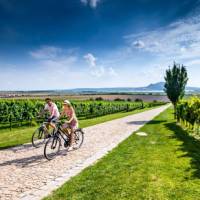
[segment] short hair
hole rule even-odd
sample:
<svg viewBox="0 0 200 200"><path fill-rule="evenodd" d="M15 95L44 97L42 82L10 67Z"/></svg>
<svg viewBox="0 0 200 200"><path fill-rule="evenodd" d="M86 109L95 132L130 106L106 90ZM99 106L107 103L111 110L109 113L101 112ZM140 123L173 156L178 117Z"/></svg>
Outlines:
<svg viewBox="0 0 200 200"><path fill-rule="evenodd" d="M50 98L45 98L45 101L52 101L52 99Z"/></svg>

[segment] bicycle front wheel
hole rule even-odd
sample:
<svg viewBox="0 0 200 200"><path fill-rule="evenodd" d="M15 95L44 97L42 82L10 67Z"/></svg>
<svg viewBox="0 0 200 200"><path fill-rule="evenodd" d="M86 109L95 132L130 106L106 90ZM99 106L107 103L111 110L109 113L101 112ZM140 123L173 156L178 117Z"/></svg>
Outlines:
<svg viewBox="0 0 200 200"><path fill-rule="evenodd" d="M76 131L75 129L74 136L75 137L74 140L75 140L74 143L73 147L76 149L78 149L82 146L84 139L84 131L83 133L82 129L77 129Z"/></svg>
<svg viewBox="0 0 200 200"><path fill-rule="evenodd" d="M55 136L50 138L49 138L45 144L44 151L44 155L47 160L52 160L57 154L58 156L59 150L60 152L61 141L59 137Z"/></svg>
<svg viewBox="0 0 200 200"><path fill-rule="evenodd" d="M40 147L43 143L44 145L45 140L45 136L44 131L42 128L37 128L39 129L36 129L32 136L32 145L36 148Z"/></svg>

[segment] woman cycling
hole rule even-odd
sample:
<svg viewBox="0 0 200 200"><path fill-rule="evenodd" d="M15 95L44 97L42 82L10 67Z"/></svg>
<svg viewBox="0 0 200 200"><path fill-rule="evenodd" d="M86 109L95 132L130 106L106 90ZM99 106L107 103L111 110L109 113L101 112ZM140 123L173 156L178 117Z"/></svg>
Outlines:
<svg viewBox="0 0 200 200"><path fill-rule="evenodd" d="M78 120L76 116L75 112L70 102L71 101L65 100L64 99L63 105L63 109L60 117L65 116L67 117L67 121L65 121L64 125L63 123L63 128L69 127L71 129L70 138L70 144L69 151L72 150L73 150L74 136L74 132L76 128L77 130L78 126Z"/></svg>

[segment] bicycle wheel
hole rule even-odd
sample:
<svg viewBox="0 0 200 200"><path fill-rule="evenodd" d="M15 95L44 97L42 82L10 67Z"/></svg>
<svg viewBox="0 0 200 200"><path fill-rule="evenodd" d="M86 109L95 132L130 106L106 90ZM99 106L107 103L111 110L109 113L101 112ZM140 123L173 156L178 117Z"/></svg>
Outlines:
<svg viewBox="0 0 200 200"><path fill-rule="evenodd" d="M56 136L49 138L45 144L44 151L44 155L46 159L51 160L58 154L60 150L61 142L60 138Z"/></svg>
<svg viewBox="0 0 200 200"><path fill-rule="evenodd" d="M40 147L45 141L45 137L44 130L41 128L37 128L39 129L36 129L32 136L32 145L36 148Z"/></svg>
<svg viewBox="0 0 200 200"><path fill-rule="evenodd" d="M78 149L82 146L84 139L84 131L83 133L82 129L77 129L76 131L75 129L74 136L74 143L73 147L76 149Z"/></svg>

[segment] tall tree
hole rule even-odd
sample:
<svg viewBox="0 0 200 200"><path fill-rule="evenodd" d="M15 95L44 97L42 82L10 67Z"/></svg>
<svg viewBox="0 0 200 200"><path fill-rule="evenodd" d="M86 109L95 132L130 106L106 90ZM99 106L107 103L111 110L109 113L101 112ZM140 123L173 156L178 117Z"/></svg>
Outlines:
<svg viewBox="0 0 200 200"><path fill-rule="evenodd" d="M176 107L179 100L182 99L185 93L185 89L188 79L186 67L182 65L178 64L174 62L172 69L170 66L168 70L166 70L165 81L164 90L166 93L168 97L174 106L175 114L175 119L176 117Z"/></svg>

